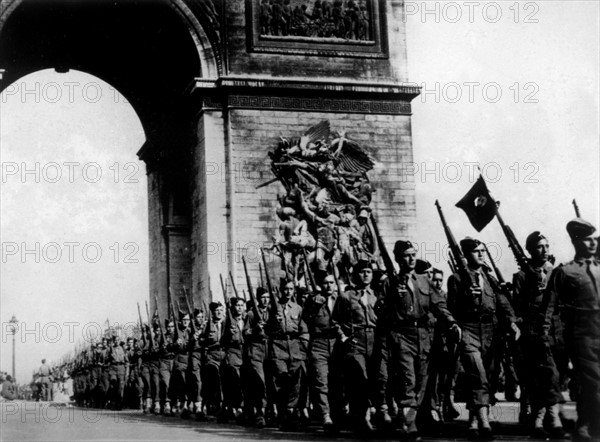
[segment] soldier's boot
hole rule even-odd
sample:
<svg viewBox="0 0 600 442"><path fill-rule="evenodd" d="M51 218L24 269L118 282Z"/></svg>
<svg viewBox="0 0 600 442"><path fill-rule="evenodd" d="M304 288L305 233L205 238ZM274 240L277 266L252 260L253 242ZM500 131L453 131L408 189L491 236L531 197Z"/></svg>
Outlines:
<svg viewBox="0 0 600 442"><path fill-rule="evenodd" d="M547 410L543 407L534 411L533 416L533 426L531 436L534 438L546 439L547 435L544 429L544 417Z"/></svg>
<svg viewBox="0 0 600 442"><path fill-rule="evenodd" d="M468 437L472 439L478 438L479 434L479 427L478 423L477 414L473 409L469 410L468 432Z"/></svg>
<svg viewBox="0 0 600 442"><path fill-rule="evenodd" d="M161 409L159 401L154 403L153 412L156 416L157 415L161 413Z"/></svg>
<svg viewBox="0 0 600 442"><path fill-rule="evenodd" d="M354 429L356 433L360 436L364 437L368 437L374 432L374 428L371 424L369 416L371 411L368 409L364 411L364 412L352 417L355 419L354 425Z"/></svg>
<svg viewBox="0 0 600 442"><path fill-rule="evenodd" d="M165 416L169 416L173 415L173 409L172 411L170 402L166 402L164 406L164 414Z"/></svg>
<svg viewBox="0 0 600 442"><path fill-rule="evenodd" d="M529 404L526 400L522 400L520 404L519 420L519 424L523 426L524 427L528 427L530 423L531 417L531 408Z"/></svg>
<svg viewBox="0 0 600 442"><path fill-rule="evenodd" d="M411 407L403 407L402 409L398 409L396 417L396 425L402 434L406 434L407 426L406 417L409 412L410 408Z"/></svg>
<svg viewBox="0 0 600 442"><path fill-rule="evenodd" d="M492 438L492 430L490 425L489 416L489 406L480 406L477 411L477 418L479 426L479 434L481 438L488 439Z"/></svg>
<svg viewBox="0 0 600 442"><path fill-rule="evenodd" d="M322 420L322 424L324 431L326 434L330 434L334 432L334 424L332 419L329 413L325 413Z"/></svg>
<svg viewBox="0 0 600 442"><path fill-rule="evenodd" d="M410 407L405 415L407 433L409 440L417 441L420 440L416 423L417 412L417 408Z"/></svg>
<svg viewBox="0 0 600 442"><path fill-rule="evenodd" d="M552 439L562 439L566 437L566 434L564 429L562 423L560 416L560 406L558 403L546 408L547 417L549 421L549 434Z"/></svg>
<svg viewBox="0 0 600 442"><path fill-rule="evenodd" d="M387 430L391 429L392 425L392 419L388 412L387 406L383 406L375 413L375 421L377 426L379 430Z"/></svg>
<svg viewBox="0 0 600 442"><path fill-rule="evenodd" d="M264 428L266 425L265 415L265 411L264 408L258 408L257 411L255 419L255 426L258 428Z"/></svg>

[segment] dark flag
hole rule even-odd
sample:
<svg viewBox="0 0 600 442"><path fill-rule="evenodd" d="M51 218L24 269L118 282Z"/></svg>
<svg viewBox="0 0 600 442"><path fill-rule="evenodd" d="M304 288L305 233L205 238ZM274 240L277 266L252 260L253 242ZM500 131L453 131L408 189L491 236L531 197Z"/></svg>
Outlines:
<svg viewBox="0 0 600 442"><path fill-rule="evenodd" d="M490 194L486 184L481 175L476 182L466 195L455 205L462 209L466 214L473 227L479 232L483 230L492 220L496 214L496 204Z"/></svg>

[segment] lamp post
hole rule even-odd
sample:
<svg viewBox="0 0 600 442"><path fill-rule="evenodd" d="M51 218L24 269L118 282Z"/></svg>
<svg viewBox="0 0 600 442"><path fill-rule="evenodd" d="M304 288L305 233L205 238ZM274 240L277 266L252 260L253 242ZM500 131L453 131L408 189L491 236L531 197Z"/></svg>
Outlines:
<svg viewBox="0 0 600 442"><path fill-rule="evenodd" d="M9 320L10 328L13 337L12 344L12 375L13 379L16 379L15 372L15 337L18 327L18 322L17 318L13 315L10 321Z"/></svg>

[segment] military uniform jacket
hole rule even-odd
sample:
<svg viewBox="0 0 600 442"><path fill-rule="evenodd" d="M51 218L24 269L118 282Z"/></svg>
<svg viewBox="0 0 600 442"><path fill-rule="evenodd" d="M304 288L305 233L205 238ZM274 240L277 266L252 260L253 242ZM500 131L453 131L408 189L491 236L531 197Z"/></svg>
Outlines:
<svg viewBox="0 0 600 442"><path fill-rule="evenodd" d="M516 321L524 335L534 337L540 337L543 333L543 325L545 316L544 303L543 303L547 286L553 267L550 262L546 262L542 267L534 268L536 272L541 278L538 285L534 278L529 278L527 274L521 270L513 275L513 297L512 304L516 317ZM554 335L562 329L562 325L558 319L557 321L553 321L551 334Z"/></svg>
<svg viewBox="0 0 600 442"><path fill-rule="evenodd" d="M468 290L471 284L471 280L466 281L464 276L457 273L450 276L448 282L448 306L458 323L496 323L498 317L508 323L516 322L514 312L506 296L501 291L498 283L493 276L481 268L481 272L476 271L469 268L468 270L473 280L478 281L483 293L477 296L472 296Z"/></svg>
<svg viewBox="0 0 600 442"><path fill-rule="evenodd" d="M241 366L243 359L243 352L244 338L243 333L246 315L244 314L237 319L230 315L226 323L225 332L221 340L221 345L224 349L226 353L225 360L229 365L236 366Z"/></svg>
<svg viewBox="0 0 600 442"><path fill-rule="evenodd" d="M202 340L206 349L205 357L207 363L210 363L220 365L221 362L224 356L224 352L221 345L221 340L225 332L226 326L226 321L224 320L217 322L210 320L206 326Z"/></svg>
<svg viewBox="0 0 600 442"><path fill-rule="evenodd" d="M346 291L340 302L340 314L338 319L342 333L346 336L354 341L354 346L350 349L355 353L365 353L369 356L373 351L375 332L380 325L379 317L382 313L381 308L383 305L382 297L377 295L373 289L369 287L364 289L352 288Z"/></svg>
<svg viewBox="0 0 600 442"><path fill-rule="evenodd" d="M595 257L588 260L577 259L559 266L552 272L547 291L547 297L545 301L544 330L545 335L549 332L554 312L558 309L564 322L568 329L576 333L589 334L600 336L600 297L598 289L600 282L600 266Z"/></svg>
<svg viewBox="0 0 600 442"><path fill-rule="evenodd" d="M128 361L126 353L124 349L121 345L117 345L110 348L109 356L108 360L111 365L125 365Z"/></svg>
<svg viewBox="0 0 600 442"><path fill-rule="evenodd" d="M246 344L246 355L250 360L259 361L264 361L266 354L266 350L265 346L267 341L267 335L264 329L258 326L259 321L262 321L266 325L269 319L269 308L267 307L262 309L258 308L258 317L253 309L248 312L245 319L244 330L244 340Z"/></svg>
<svg viewBox="0 0 600 442"><path fill-rule="evenodd" d="M449 325L455 322L446 305L446 301L441 293L432 286L426 275L418 275L412 272L408 275L395 275L384 282L383 316L383 323L387 330L396 331L405 327L416 327L431 328L435 322L434 317L440 317L445 325ZM407 276L406 284L401 284L400 279Z"/></svg>
<svg viewBox="0 0 600 442"><path fill-rule="evenodd" d="M302 318L306 324L310 335L310 339L334 339L339 337L337 324L340 313L340 302L341 296L335 294L332 302L333 308L330 310L330 305L329 298L319 295L313 295L308 297L303 307Z"/></svg>
<svg viewBox="0 0 600 442"><path fill-rule="evenodd" d="M276 360L306 360L306 348L309 336L307 330L306 324L302 319L302 308L297 304L291 300L286 303L277 305L278 312L283 317L279 321L276 316L270 317L267 326L267 332L270 338L270 357Z"/></svg>

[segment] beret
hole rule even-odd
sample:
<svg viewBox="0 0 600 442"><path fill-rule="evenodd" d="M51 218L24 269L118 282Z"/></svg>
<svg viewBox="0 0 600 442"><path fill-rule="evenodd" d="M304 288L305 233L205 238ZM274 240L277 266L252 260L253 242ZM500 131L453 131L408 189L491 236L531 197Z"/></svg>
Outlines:
<svg viewBox="0 0 600 442"><path fill-rule="evenodd" d="M415 247L415 246L412 242L405 240L399 240L395 243L393 251L394 255L397 255L405 252L405 251Z"/></svg>
<svg viewBox="0 0 600 442"><path fill-rule="evenodd" d="M580 218L575 218L567 223L566 228L568 233L572 240L584 238L595 233L596 229L592 224Z"/></svg>
<svg viewBox="0 0 600 442"><path fill-rule="evenodd" d="M546 239L546 237L538 231L534 231L528 236L526 240L525 247L528 251L534 250L536 246L540 240L545 239Z"/></svg>
<svg viewBox="0 0 600 442"><path fill-rule="evenodd" d="M464 239L460 241L460 246L463 253L463 254L467 254L471 252L480 245L484 243L476 239L469 237L465 237Z"/></svg>

